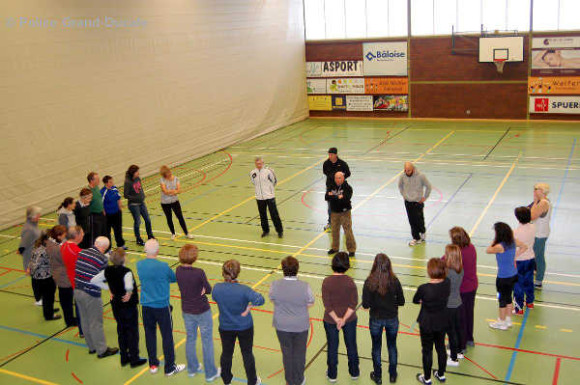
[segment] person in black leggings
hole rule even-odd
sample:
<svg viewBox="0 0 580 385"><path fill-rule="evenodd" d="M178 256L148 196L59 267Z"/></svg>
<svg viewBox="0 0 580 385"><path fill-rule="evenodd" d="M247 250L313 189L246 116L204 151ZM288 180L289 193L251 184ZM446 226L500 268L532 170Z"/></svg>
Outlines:
<svg viewBox="0 0 580 385"><path fill-rule="evenodd" d="M175 214L187 238L193 238L192 234L189 234L185 220L182 212L180 203L178 199L178 194L181 193L181 188L179 180L176 176L174 176L169 168L165 165L160 168L161 181L160 179L161 195L161 205L166 217L167 223L172 235L171 236L172 240L176 238L172 215L172 209Z"/></svg>

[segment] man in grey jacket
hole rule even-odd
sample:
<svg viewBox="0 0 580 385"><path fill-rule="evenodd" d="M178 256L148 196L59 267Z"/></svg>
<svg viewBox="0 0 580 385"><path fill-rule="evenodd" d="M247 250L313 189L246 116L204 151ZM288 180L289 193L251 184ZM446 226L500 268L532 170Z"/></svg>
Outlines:
<svg viewBox="0 0 580 385"><path fill-rule="evenodd" d="M276 175L272 169L265 168L263 159L259 157L255 159L255 164L256 168L250 172L251 180L255 187L255 194L257 203L263 232L261 236L264 237L269 234L269 226L267 214L267 209L269 209L271 218L275 228L278 234L279 238L283 238L283 228L276 205L274 189L277 183Z"/></svg>
<svg viewBox="0 0 580 385"><path fill-rule="evenodd" d="M409 242L409 246L413 246L425 242L425 227L423 210L424 208L424 203L429 197L431 190L431 185L425 176L418 170L414 166L411 162L406 162L404 166L404 171L399 180L399 190L404 199L408 218L411 228L413 240Z"/></svg>

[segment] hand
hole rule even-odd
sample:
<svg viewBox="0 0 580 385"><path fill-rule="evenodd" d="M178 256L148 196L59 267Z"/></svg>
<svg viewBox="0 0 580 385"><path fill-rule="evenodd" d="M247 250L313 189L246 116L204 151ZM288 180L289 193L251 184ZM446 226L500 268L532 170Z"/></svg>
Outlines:
<svg viewBox="0 0 580 385"><path fill-rule="evenodd" d="M424 203L426 200L424 197L420 199L419 203Z"/></svg>
<svg viewBox="0 0 580 385"><path fill-rule="evenodd" d="M206 294L206 290L205 287L203 287L201 292L201 296L202 296Z"/></svg>
<svg viewBox="0 0 580 385"><path fill-rule="evenodd" d="M343 199L343 195L339 195L338 198L339 199Z"/></svg>
<svg viewBox="0 0 580 385"><path fill-rule="evenodd" d="M30 268L26 268L25 273L27 276L30 276Z"/></svg>
<svg viewBox="0 0 580 385"><path fill-rule="evenodd" d="M241 314L242 317L246 317L250 312L250 308L248 308L242 313Z"/></svg>
<svg viewBox="0 0 580 385"><path fill-rule="evenodd" d="M133 292L127 292L122 298L122 302L126 303L127 302L130 300L132 293Z"/></svg>
<svg viewBox="0 0 580 385"><path fill-rule="evenodd" d="M331 191L327 193L329 196L334 196L334 193Z"/></svg>
<svg viewBox="0 0 580 385"><path fill-rule="evenodd" d="M340 331L344 325L345 324L344 319L341 318L337 320L337 329Z"/></svg>

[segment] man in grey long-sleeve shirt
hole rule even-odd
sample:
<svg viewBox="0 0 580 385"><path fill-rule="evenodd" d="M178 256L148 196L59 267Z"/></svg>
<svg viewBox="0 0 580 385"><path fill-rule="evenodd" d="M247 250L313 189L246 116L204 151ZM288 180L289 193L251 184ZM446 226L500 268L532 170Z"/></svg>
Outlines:
<svg viewBox="0 0 580 385"><path fill-rule="evenodd" d="M29 275L29 265L32 254L32 250L36 241L40 237L41 232L38 226L38 222L41 215L41 209L35 206L27 207L26 216L26 223L22 226L21 239L18 250L18 253L22 256L23 264L23 268ZM30 274L32 281L32 287L36 306L42 306L41 295L40 289L36 280Z"/></svg>
<svg viewBox="0 0 580 385"><path fill-rule="evenodd" d="M429 197L431 190L431 185L425 176L418 170L414 166L411 162L406 162L404 166L404 171L399 180L399 190L404 199L408 218L411 228L413 239L408 245L413 246L425 242L425 227L423 210L424 208L424 203Z"/></svg>

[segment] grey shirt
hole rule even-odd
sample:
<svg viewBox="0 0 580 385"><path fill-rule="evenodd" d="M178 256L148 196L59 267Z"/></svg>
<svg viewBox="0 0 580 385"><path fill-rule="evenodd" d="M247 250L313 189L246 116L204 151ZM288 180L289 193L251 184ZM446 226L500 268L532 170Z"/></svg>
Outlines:
<svg viewBox="0 0 580 385"><path fill-rule="evenodd" d="M430 183L424 175L416 168L411 176L408 176L403 172L399 179L398 185L400 193L406 201L411 202L419 202L423 198L428 199L432 188Z"/></svg>
<svg viewBox="0 0 580 385"><path fill-rule="evenodd" d="M458 308L462 303L460 293L460 287L463 279L464 273L463 269L459 274L453 269L449 268L448 271L447 278L449 278L451 284L450 287L450 294L448 299L447 308Z"/></svg>
<svg viewBox="0 0 580 385"><path fill-rule="evenodd" d="M299 280L295 277L287 277L273 282L270 289L269 297L274 304L273 326L277 331L300 333L308 330L310 326L308 306L314 303L314 297L311 289L308 283Z"/></svg>
<svg viewBox="0 0 580 385"><path fill-rule="evenodd" d="M177 177L175 176L174 175L173 180L169 180L164 178L161 178L160 183L165 185L166 189L169 190L175 190L177 189L177 185L179 181ZM161 203L164 204L169 204L174 203L178 201L178 199L177 195L167 195L162 192L164 191L161 191Z"/></svg>
<svg viewBox="0 0 580 385"><path fill-rule="evenodd" d="M21 240L19 246L23 260L23 264L24 270L28 269L30 261L32 255L32 251L34 244L41 234L40 230L37 223L27 220L25 224L23 225L21 235Z"/></svg>

